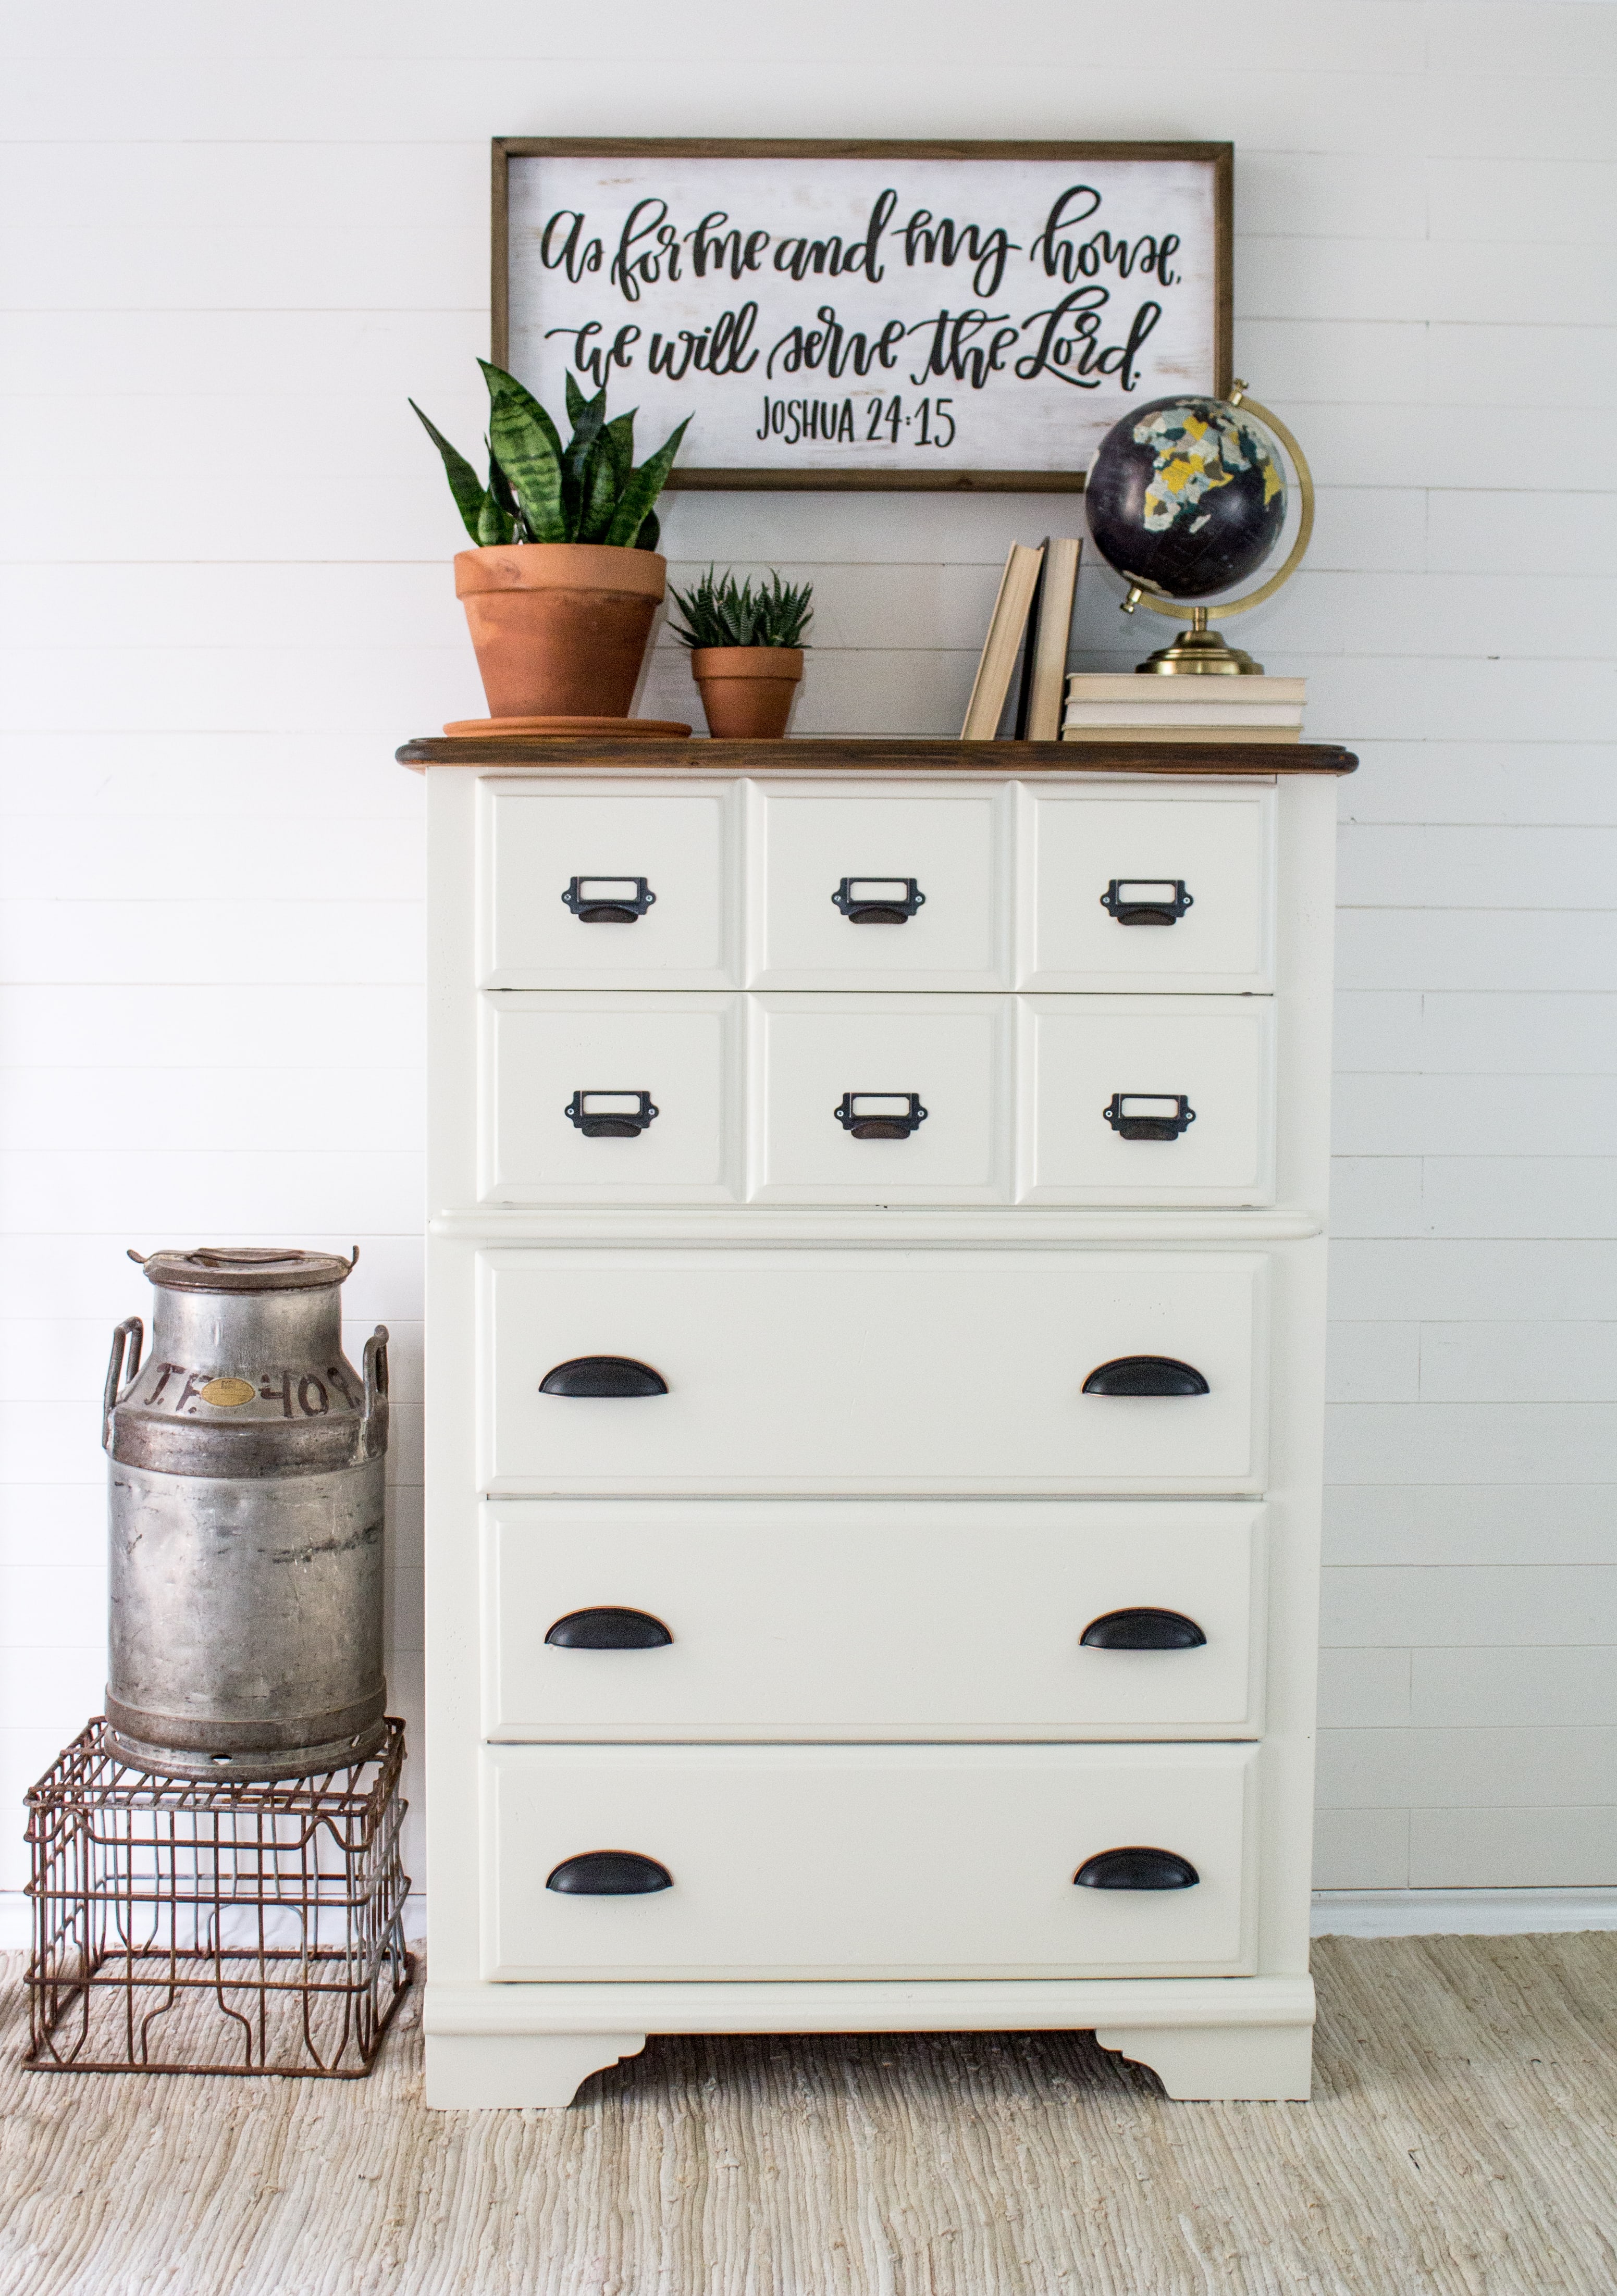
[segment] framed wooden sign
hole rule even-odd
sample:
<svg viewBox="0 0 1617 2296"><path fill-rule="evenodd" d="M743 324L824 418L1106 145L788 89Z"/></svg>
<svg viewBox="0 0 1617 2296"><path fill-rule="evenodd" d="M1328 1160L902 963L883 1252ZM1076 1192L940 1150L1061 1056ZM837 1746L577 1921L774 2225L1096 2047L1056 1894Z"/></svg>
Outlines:
<svg viewBox="0 0 1617 2296"><path fill-rule="evenodd" d="M1228 144L500 139L494 144L493 355L559 415L569 369L588 392L607 382L612 410L639 406L641 439L655 441L691 415L674 488L1079 489L1096 444L1130 406L1178 392L1227 393L1230 384L1232 147Z"/></svg>

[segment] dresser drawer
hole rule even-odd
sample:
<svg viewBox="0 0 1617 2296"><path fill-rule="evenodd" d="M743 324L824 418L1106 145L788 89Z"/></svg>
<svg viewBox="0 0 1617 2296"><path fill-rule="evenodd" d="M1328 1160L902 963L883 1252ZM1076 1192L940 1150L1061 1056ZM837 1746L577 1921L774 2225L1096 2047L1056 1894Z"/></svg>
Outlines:
<svg viewBox="0 0 1617 2296"><path fill-rule="evenodd" d="M507 1205L757 1201L832 1204L1009 1202L1252 1205L1273 1201L1273 1010L1270 999L864 995L773 996L491 991L480 998L480 1201Z"/></svg>
<svg viewBox="0 0 1617 2296"><path fill-rule="evenodd" d="M1256 1735L1260 1725L1262 1509L1237 1502L507 1502L488 1509L483 1544L484 1734L509 1741L1058 1740Z"/></svg>
<svg viewBox="0 0 1617 2296"><path fill-rule="evenodd" d="M755 790L748 878L753 909L750 979L754 986L808 988L978 988L1008 985L1012 790L981 786L915 793L816 792L763 787Z"/></svg>
<svg viewBox="0 0 1617 2296"><path fill-rule="evenodd" d="M1274 791L1267 790L1202 791L1193 798L1169 791L1123 797L1068 789L1024 791L1020 928L1022 986L1038 988L1255 992L1272 987Z"/></svg>
<svg viewBox="0 0 1617 2296"><path fill-rule="evenodd" d="M1274 1201L1274 1009L1268 998L1093 996L1020 998L1019 1086L1021 1107L1019 1194L1027 1201L1056 1203L1261 1205Z"/></svg>
<svg viewBox="0 0 1617 2296"><path fill-rule="evenodd" d="M1237 1974L1252 1966L1249 1858L1256 1749L1235 1746L1073 1748L485 1748L486 1975L493 1979L1047 1977L1094 1974ZM669 1883L643 1894L595 1896L551 1887L571 1860L610 1849L655 1862ZM1169 1852L1196 1877L1188 1886L1129 1889L1075 1884L1088 1860L1124 1847Z"/></svg>
<svg viewBox="0 0 1617 2296"><path fill-rule="evenodd" d="M721 1201L741 1193L741 998L722 996L537 993L487 992L480 1000L480 1201L499 1204Z"/></svg>
<svg viewBox="0 0 1617 2296"><path fill-rule="evenodd" d="M1264 1258L1223 1251L737 1249L710 1250L492 1250L480 1255L484 1336L483 1478L491 1495L870 1492L1252 1493L1262 1486ZM1189 1368L1208 1391L1158 1395L1082 1391L1093 1375L1112 1390L1129 1379L1104 1366L1142 1357ZM596 1374L563 1369L585 1358L615 1358L646 1370L610 1375L667 1390L607 1397L557 1391L597 1383Z"/></svg>
<svg viewBox="0 0 1617 2296"><path fill-rule="evenodd" d="M702 988L730 986L736 979L736 857L731 826L742 797L737 787L625 792L486 781L480 785L480 979L483 987Z"/></svg>
<svg viewBox="0 0 1617 2296"><path fill-rule="evenodd" d="M981 1202L1008 1200L1013 1111L1011 999L988 996L816 996L750 997L751 1192L755 1198L825 1203Z"/></svg>

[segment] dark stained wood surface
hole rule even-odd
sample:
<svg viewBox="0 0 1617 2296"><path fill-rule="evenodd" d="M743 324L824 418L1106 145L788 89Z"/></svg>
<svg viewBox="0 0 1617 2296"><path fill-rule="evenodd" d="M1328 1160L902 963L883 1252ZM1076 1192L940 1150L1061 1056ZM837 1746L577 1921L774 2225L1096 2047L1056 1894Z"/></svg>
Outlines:
<svg viewBox="0 0 1617 2296"><path fill-rule="evenodd" d="M611 739L424 737L406 742L396 753L398 763L418 769L430 766L594 768L614 771L726 773L948 770L1014 776L1046 772L1237 776L1303 774L1347 775L1357 769L1357 755L1339 746L1312 743L1273 743L962 742L936 739L794 739L781 741L614 741Z"/></svg>

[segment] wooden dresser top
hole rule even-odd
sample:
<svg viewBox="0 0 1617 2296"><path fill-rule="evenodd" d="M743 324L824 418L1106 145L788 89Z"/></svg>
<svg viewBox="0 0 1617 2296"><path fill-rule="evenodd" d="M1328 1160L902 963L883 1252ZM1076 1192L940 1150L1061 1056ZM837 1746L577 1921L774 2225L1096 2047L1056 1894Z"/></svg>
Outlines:
<svg viewBox="0 0 1617 2296"><path fill-rule="evenodd" d="M1359 762L1353 753L1338 746L1312 743L956 741L934 739L808 739L735 741L425 737L409 741L396 752L398 762L418 770L430 766L546 768L749 775L763 772L950 771L1012 778L1043 773L1230 777L1351 774Z"/></svg>

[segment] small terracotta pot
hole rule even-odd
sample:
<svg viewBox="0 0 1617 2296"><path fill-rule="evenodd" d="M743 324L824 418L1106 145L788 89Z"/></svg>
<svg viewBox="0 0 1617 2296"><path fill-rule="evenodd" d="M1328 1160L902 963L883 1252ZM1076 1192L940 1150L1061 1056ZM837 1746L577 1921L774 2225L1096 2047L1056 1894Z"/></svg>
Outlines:
<svg viewBox="0 0 1617 2296"><path fill-rule="evenodd" d="M627 717L630 711L657 606L666 593L666 559L655 553L608 545L529 544L483 547L457 553L455 561L456 594L463 603L492 717Z"/></svg>
<svg viewBox="0 0 1617 2296"><path fill-rule="evenodd" d="M784 737L803 667L803 649L762 646L693 648L690 658L693 673L699 686L710 734L717 739L775 739Z"/></svg>

